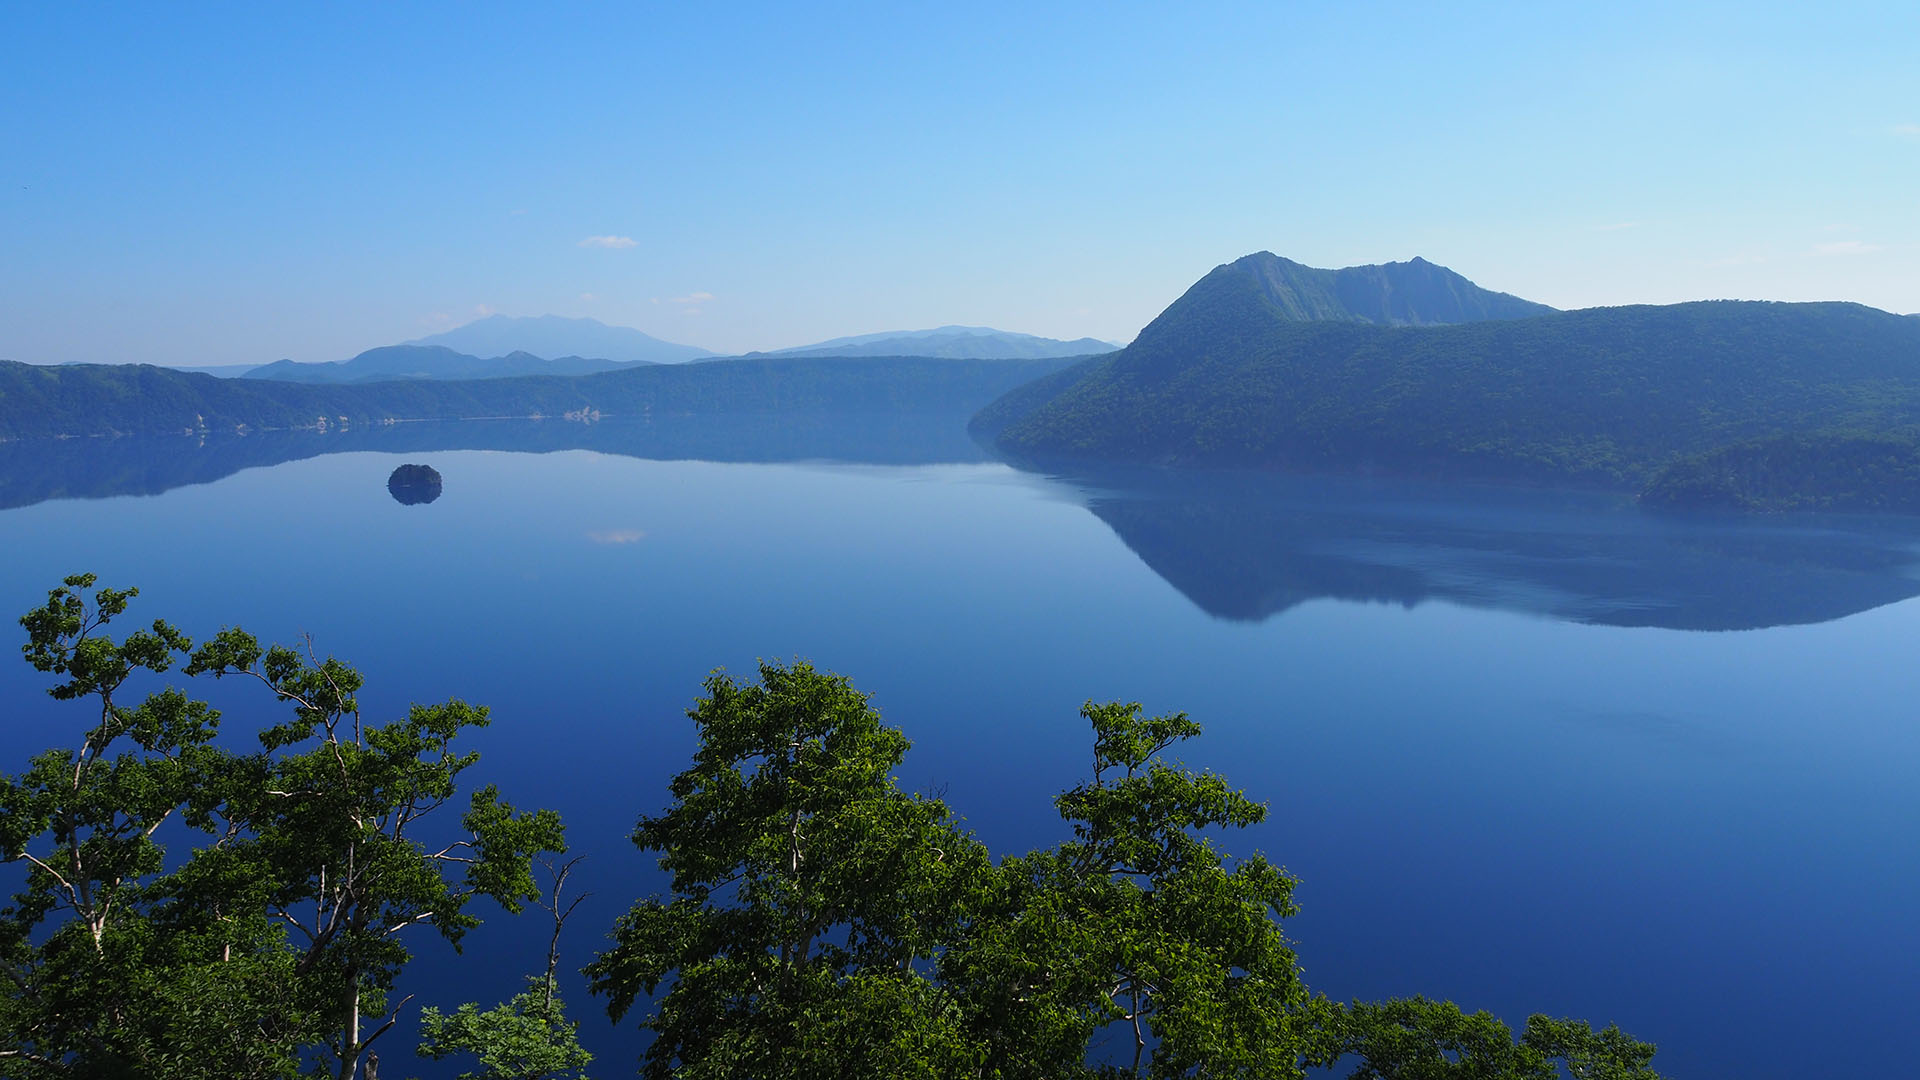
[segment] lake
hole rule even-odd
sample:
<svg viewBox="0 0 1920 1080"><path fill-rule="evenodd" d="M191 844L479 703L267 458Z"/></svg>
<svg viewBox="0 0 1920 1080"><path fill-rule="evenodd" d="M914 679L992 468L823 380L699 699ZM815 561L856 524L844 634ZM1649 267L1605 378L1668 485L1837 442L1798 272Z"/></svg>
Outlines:
<svg viewBox="0 0 1920 1080"><path fill-rule="evenodd" d="M1910 1066L1909 1014L1919 998L1920 663L1920 520L1658 517L1617 496L1353 478L1134 473L1044 477L986 459L946 417L770 423L419 425L329 436L293 432L218 443L94 441L0 448L0 610L12 618L81 569L142 590L131 618L165 617L200 638L229 623L289 643L302 635L364 670L371 717L455 695L492 706L477 773L517 802L561 810L591 898L567 929L565 967L584 964L619 911L660 879L625 837L638 813L659 809L693 745L684 712L714 667L748 676L756 660L801 657L850 677L913 742L901 784L945 795L997 854L1055 841L1063 832L1048 800L1090 767L1082 701L1123 699L1190 713L1207 731L1182 754L1271 804L1269 823L1227 841L1230 850L1260 849L1298 875L1301 915L1287 923L1312 988L1339 998L1426 994L1521 1022L1530 1010L1613 1023L1660 1046L1661 1071L1685 1078L1903 1074ZM545 957L538 920L492 917L455 969L444 949L424 946L408 987L441 1004L504 999ZM0 666L0 769L74 735L84 717L40 693L43 677L15 661ZM602 1075L623 1075L640 1044L575 983L569 1000ZM437 468L445 488L434 502L402 506L385 487L390 471L409 460ZM197 684L242 731L277 715L262 696ZM413 1037L397 1032L382 1053L393 1074L452 1075L406 1059Z"/></svg>

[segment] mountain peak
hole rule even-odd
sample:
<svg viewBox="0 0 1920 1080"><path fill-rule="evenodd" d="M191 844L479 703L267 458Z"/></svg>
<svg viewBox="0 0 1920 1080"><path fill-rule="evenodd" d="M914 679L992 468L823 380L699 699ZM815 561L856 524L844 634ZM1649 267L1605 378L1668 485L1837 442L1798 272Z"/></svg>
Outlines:
<svg viewBox="0 0 1920 1080"><path fill-rule="evenodd" d="M574 356L624 362L672 363L712 356L706 349L662 341L633 328L609 325L593 318L554 315L516 316L493 314L441 333L404 343L413 346L442 346L471 356L500 357L521 352L543 357Z"/></svg>
<svg viewBox="0 0 1920 1080"><path fill-rule="evenodd" d="M809 345L773 351L763 355L790 356L911 356L953 359L1035 359L1089 355L1114 351L1119 345L1090 338L1066 341L978 326L950 325L921 330L892 331L838 338Z"/></svg>
<svg viewBox="0 0 1920 1080"><path fill-rule="evenodd" d="M1550 307L1482 288L1450 269L1417 256L1405 262L1353 266L1334 270L1315 268L1263 251L1217 268L1198 283L1168 311L1187 303L1234 297L1244 300L1249 279L1255 296L1282 321L1339 321L1394 325L1432 325L1529 317L1553 312Z"/></svg>

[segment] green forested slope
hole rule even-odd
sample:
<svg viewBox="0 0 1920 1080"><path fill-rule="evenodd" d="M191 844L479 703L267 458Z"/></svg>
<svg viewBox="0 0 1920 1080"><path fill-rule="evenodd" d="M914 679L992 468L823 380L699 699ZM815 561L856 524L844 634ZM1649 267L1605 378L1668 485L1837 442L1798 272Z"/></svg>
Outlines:
<svg viewBox="0 0 1920 1080"><path fill-rule="evenodd" d="M1655 506L1719 508L1739 510L1871 510L1904 513L1920 512L1920 431L1901 429L1888 431L1794 433L1744 442L1677 459L1657 473L1642 492L1642 501Z"/></svg>
<svg viewBox="0 0 1920 1080"><path fill-rule="evenodd" d="M1330 269L1313 268L1264 251L1217 267L1191 289L1185 299L1190 306L1210 292L1248 291L1276 316L1293 321L1352 321L1388 325L1432 325L1529 317L1553 312L1553 308L1506 294L1487 290L1449 269L1417 257L1408 261Z"/></svg>
<svg viewBox="0 0 1920 1080"><path fill-rule="evenodd" d="M1786 434L1895 431L1920 423L1920 324L1860 305L1718 302L1582 310L1517 320L1415 328L1289 321L1259 310L1258 296L1248 287L1175 303L1126 350L1100 362L1042 404L1012 398L996 405L1006 426L996 442L1020 457L1226 465L1307 465L1413 467L1638 485L1678 458Z"/></svg>
<svg viewBox="0 0 1920 1080"><path fill-rule="evenodd" d="M87 365L44 367L0 361L0 440L307 427L399 419L441 419L562 414L584 410L627 416L729 412L925 412L980 407L1011 388L1059 369L1065 360L963 360L894 357L888 358L761 358L644 367L587 376L550 376L462 381L403 381L333 386L221 378L143 365Z"/></svg>

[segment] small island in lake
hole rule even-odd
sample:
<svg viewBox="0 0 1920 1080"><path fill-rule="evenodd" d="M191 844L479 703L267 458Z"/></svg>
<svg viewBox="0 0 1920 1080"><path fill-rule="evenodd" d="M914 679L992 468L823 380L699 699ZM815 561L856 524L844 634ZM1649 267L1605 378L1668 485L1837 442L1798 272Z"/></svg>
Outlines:
<svg viewBox="0 0 1920 1080"><path fill-rule="evenodd" d="M403 464L395 469L390 476L387 485L389 492L396 501L404 505L431 503L439 497L442 491L442 476L430 466L415 464Z"/></svg>

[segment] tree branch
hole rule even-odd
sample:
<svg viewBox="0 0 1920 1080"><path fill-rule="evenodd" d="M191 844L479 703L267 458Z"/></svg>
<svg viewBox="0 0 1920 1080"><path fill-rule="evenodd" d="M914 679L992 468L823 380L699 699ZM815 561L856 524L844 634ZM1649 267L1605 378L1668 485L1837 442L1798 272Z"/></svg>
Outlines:
<svg viewBox="0 0 1920 1080"><path fill-rule="evenodd" d="M371 1047L373 1043L390 1030L396 1023L401 1009L413 999L414 995L409 994L395 1005L385 1022L359 1045L363 1050Z"/></svg>
<svg viewBox="0 0 1920 1080"><path fill-rule="evenodd" d="M175 808L170 807L142 832L143 839L150 839L157 830L173 815Z"/></svg>
<svg viewBox="0 0 1920 1080"><path fill-rule="evenodd" d="M78 907L78 896L72 885L61 874L46 863L30 853L23 851L22 857L52 877L68 895L69 902Z"/></svg>

